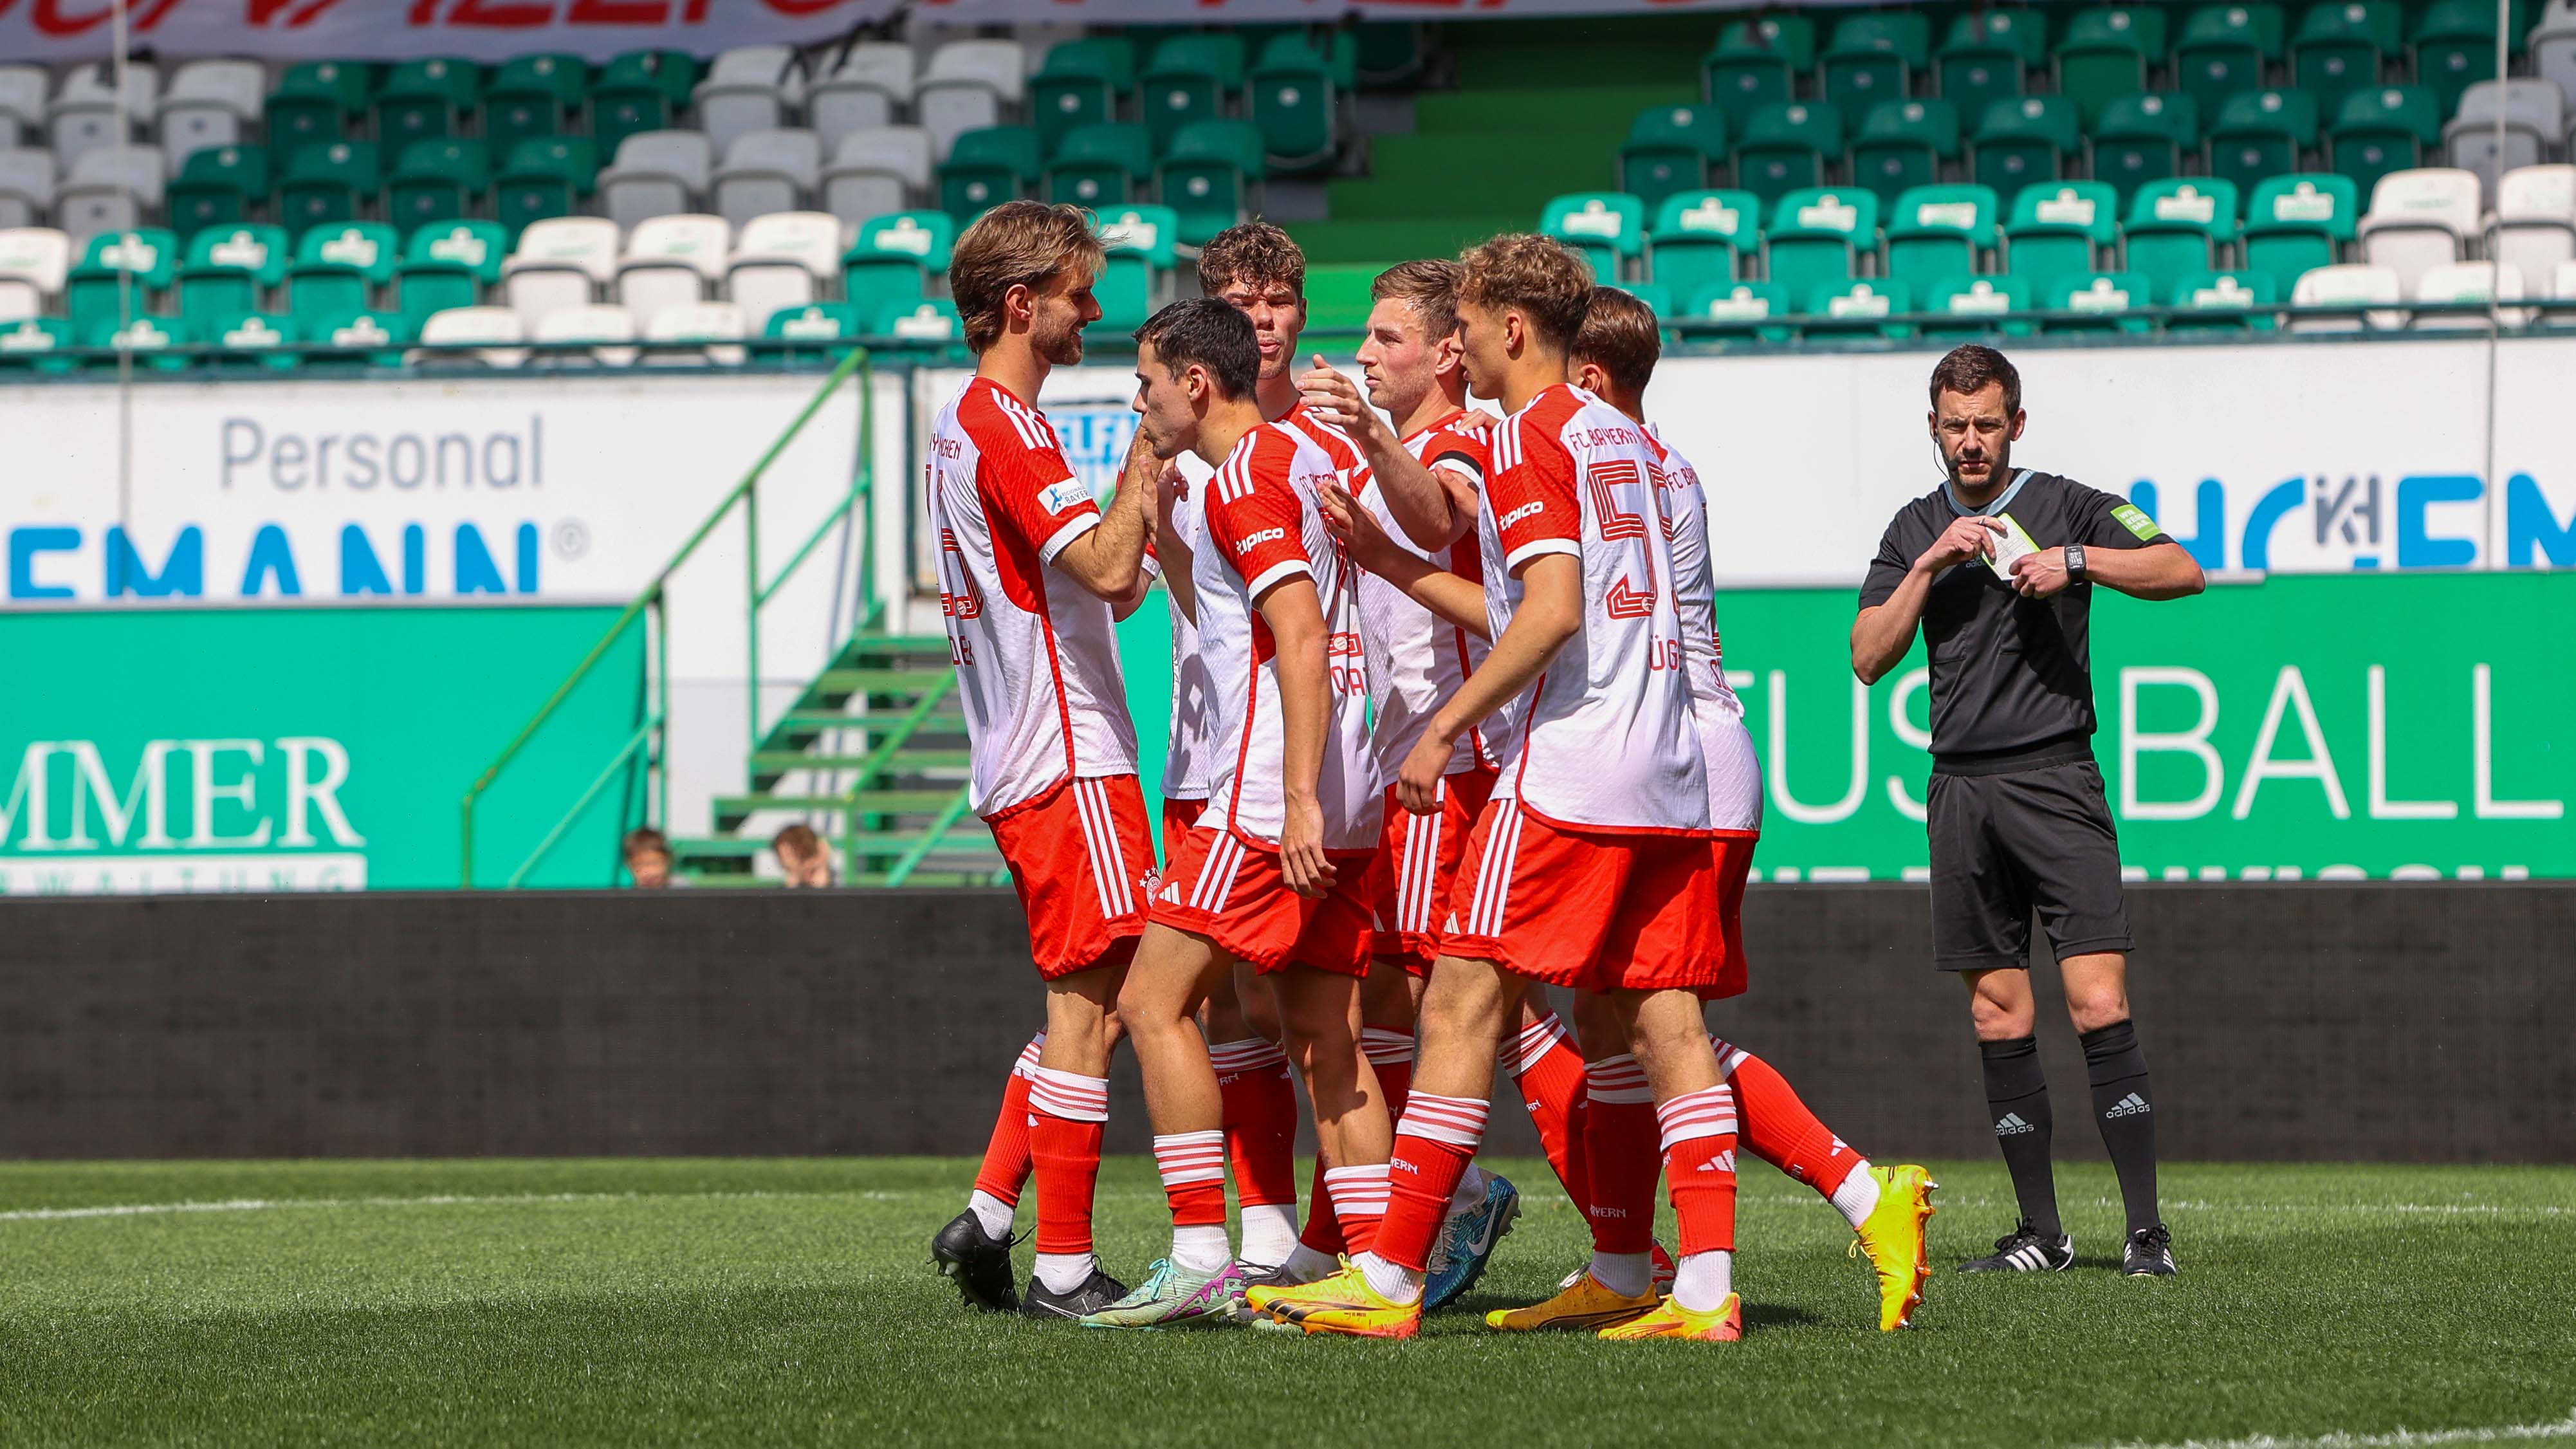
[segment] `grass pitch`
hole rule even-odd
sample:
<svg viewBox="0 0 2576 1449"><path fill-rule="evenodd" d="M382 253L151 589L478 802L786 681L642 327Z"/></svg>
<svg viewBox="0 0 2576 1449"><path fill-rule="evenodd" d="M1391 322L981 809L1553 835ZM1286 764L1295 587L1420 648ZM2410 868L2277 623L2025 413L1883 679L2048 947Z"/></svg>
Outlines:
<svg viewBox="0 0 2576 1449"><path fill-rule="evenodd" d="M2113 1272L2119 1223L2107 1167L2060 1167L2079 1268L2047 1278L1936 1276L1916 1330L1878 1336L1864 1267L1844 1257L1848 1231L1815 1196L1757 1164L1743 1178L1738 1279L1748 1305L1748 1340L1731 1348L1491 1335L1471 1312L1438 1315L1415 1343L1361 1343L1219 1329L1115 1336L967 1314L926 1264L927 1237L961 1206L973 1165L961 1160L77 1164L0 1165L0 1438L12 1443L908 1443L1406 1445L2136 1444L2251 1440L2343 1446L2576 1441L2576 1170L2175 1165L2165 1175L2181 1279L2127 1282ZM1530 1204L1470 1309L1539 1298L1585 1252L1583 1230L1540 1162L1504 1162ZM1980 1252L2013 1216L1999 1166L1938 1163L1937 1264ZM1147 1160L1110 1163L1100 1193L1103 1250L1112 1269L1133 1275L1164 1241L1162 1198Z"/></svg>

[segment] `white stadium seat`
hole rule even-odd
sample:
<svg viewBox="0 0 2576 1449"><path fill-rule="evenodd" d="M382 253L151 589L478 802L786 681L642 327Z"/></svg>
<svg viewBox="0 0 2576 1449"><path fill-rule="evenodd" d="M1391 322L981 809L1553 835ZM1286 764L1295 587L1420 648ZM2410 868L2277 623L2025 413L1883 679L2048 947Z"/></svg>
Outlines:
<svg viewBox="0 0 2576 1449"><path fill-rule="evenodd" d="M495 344L473 353L434 353L417 349L407 353L406 360L412 364L452 365L470 359L491 367L512 368L522 365L527 355L524 347L509 345L523 343L526 335L516 314L506 307L478 306L442 310L430 315L422 325L419 341L423 344Z"/></svg>
<svg viewBox="0 0 2576 1449"><path fill-rule="evenodd" d="M0 322L42 315L47 300L60 296L72 259L69 237L53 228L24 227L0 230Z"/></svg>
<svg viewBox="0 0 2576 1449"><path fill-rule="evenodd" d="M665 308L693 304L707 297L721 280L729 257L731 235L729 226L720 216L684 214L652 218L638 225L630 235L617 272L617 299L630 309L649 332L655 317Z"/></svg>
<svg viewBox="0 0 2576 1449"><path fill-rule="evenodd" d="M2393 172L2378 179L2359 227L2360 258L2364 263L2391 268L2398 274L2402 295L2409 295L2429 268L2463 259L2481 230L2481 191L2477 177L2464 169L2426 168Z"/></svg>
<svg viewBox="0 0 2576 1449"><path fill-rule="evenodd" d="M2557 86L2568 109L2576 112L2576 7L2554 0L2544 11L2528 36L2528 48L2535 74Z"/></svg>
<svg viewBox="0 0 2576 1449"><path fill-rule="evenodd" d="M845 231L838 219L820 212L786 212L755 218L741 230L726 275L726 294L743 312L745 324L755 336L761 334L772 314L785 307L800 307L819 300L835 275L845 248Z"/></svg>
<svg viewBox="0 0 2576 1449"><path fill-rule="evenodd" d="M2293 289L2293 308L2354 308L2400 303L2405 294L2397 273L2388 268L2363 264L2342 264L2312 269L2301 276ZM2293 332L2332 332L2404 326L2405 312L2374 310L2355 315L2301 318L2294 313L2288 325Z"/></svg>
<svg viewBox="0 0 2576 1449"><path fill-rule="evenodd" d="M58 165L68 174L80 156L91 150L113 145L117 138L115 119L115 87L110 66L95 63L78 66L68 73L47 109L47 120ZM125 109L129 122L140 122L154 115L159 92L158 69L149 63L129 63L125 88Z"/></svg>
<svg viewBox="0 0 2576 1449"><path fill-rule="evenodd" d="M2521 168L2505 174L2499 189L2493 247L2496 259L2519 268L2528 281L2551 276L2559 263L2576 258L2576 165L2557 164Z"/></svg>
<svg viewBox="0 0 2576 1449"><path fill-rule="evenodd" d="M914 92L915 117L932 138L935 159L944 161L956 137L966 131L1000 124L1006 111L1015 110L1024 99L1026 80L1026 54L1019 42L1002 38L952 41L934 53Z"/></svg>
<svg viewBox="0 0 2576 1449"><path fill-rule="evenodd" d="M543 343L594 343L587 360L610 366L630 366L638 355L635 347L613 345L634 342L638 333L632 312L619 304L591 304L549 312L531 333L531 340ZM577 352L537 353L540 360L560 366L580 366L585 359Z"/></svg>
<svg viewBox="0 0 2576 1449"><path fill-rule="evenodd" d="M749 335L744 313L732 303L718 301L688 304L661 309L646 323L644 334L648 347L644 360L648 363L691 363L703 361L738 366L748 354L740 342Z"/></svg>
<svg viewBox="0 0 2576 1449"><path fill-rule="evenodd" d="M84 151L55 193L56 224L78 244L101 233L141 226L161 208L166 171L164 157L157 147L133 145Z"/></svg>
<svg viewBox="0 0 2576 1449"><path fill-rule="evenodd" d="M879 215L907 210L927 191L932 173L932 144L928 132L917 126L891 126L859 131L844 137L822 179L822 208L852 226Z"/></svg>
<svg viewBox="0 0 2576 1449"><path fill-rule="evenodd" d="M705 134L694 131L667 130L634 134L620 142L613 164L598 175L597 191L608 217L627 229L650 217L692 211L706 192L715 158L712 144Z"/></svg>
<svg viewBox="0 0 2576 1449"><path fill-rule="evenodd" d="M51 86L51 75L43 66L27 64L0 65L0 149L14 147L42 132L46 122L46 108Z"/></svg>
<svg viewBox="0 0 2576 1449"><path fill-rule="evenodd" d="M2491 198L2500 171L2543 163L2558 151L2565 129L2565 98L2553 82L2528 78L2478 82L2463 94L2456 116L2445 125L2445 156L2450 166L2475 173ZM2504 122L2504 145L2501 165L2496 156L2496 119L2501 110Z"/></svg>
<svg viewBox="0 0 2576 1449"><path fill-rule="evenodd" d="M733 143L713 180L713 210L738 227L763 214L798 211L817 186L823 156L821 139L815 132L801 129L773 129L747 132Z"/></svg>
<svg viewBox="0 0 2576 1449"><path fill-rule="evenodd" d="M793 47L785 45L758 45L727 50L716 56L706 78L695 88L694 99L700 129L705 132L718 155L730 155L734 141L751 132L779 128L802 102L802 76Z"/></svg>
<svg viewBox="0 0 2576 1449"><path fill-rule="evenodd" d="M503 265L503 289L511 309L531 331L554 310L588 305L614 281L621 239L616 223L597 217L562 217L534 221L522 233L518 247Z"/></svg>
<svg viewBox="0 0 2576 1449"><path fill-rule="evenodd" d="M56 189L56 165L51 151L35 149L0 149L0 227L16 227L34 225L51 212Z"/></svg>
<svg viewBox="0 0 2576 1449"><path fill-rule="evenodd" d="M807 122L831 148L852 132L893 124L901 110L911 104L916 72L916 57L910 45L881 42L855 43L828 74L809 87L806 97Z"/></svg>
<svg viewBox="0 0 2576 1449"><path fill-rule="evenodd" d="M2525 297L2523 278L2518 269L2487 261L2474 261L2437 266L2428 271L2418 285L2415 301L2428 304L2515 302ZM2413 325L2418 330L2486 329L2488 319L2484 309L2476 313L2416 313ZM2525 309L2507 306L2499 309L2499 320L2505 327L2520 326L2528 319Z"/></svg>
<svg viewBox="0 0 2576 1449"><path fill-rule="evenodd" d="M258 61L212 59L187 62L175 72L168 90L160 99L155 117L155 134L175 173L188 155L198 150L236 144L261 120L267 88L266 70Z"/></svg>

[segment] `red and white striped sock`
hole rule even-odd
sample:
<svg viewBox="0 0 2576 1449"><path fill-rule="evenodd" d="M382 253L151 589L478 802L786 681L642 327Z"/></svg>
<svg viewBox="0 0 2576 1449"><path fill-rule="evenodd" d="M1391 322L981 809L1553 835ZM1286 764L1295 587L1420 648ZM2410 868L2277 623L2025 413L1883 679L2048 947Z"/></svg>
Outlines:
<svg viewBox="0 0 2576 1449"><path fill-rule="evenodd" d="M1731 1263L1736 1207L1735 1149L1738 1124L1735 1097L1730 1087L1723 1084L1673 1098L1658 1107L1664 1168L1678 1223L1680 1262L1673 1295L1682 1308L1703 1312L1717 1309L1731 1290Z"/></svg>
<svg viewBox="0 0 2576 1449"><path fill-rule="evenodd" d="M1652 1094L1643 1069L1632 1055L1622 1054L1588 1064L1583 1130L1586 1173L1585 1207L1592 1232L1595 1259L1592 1271L1606 1286L1634 1297L1650 1287L1654 1192L1660 1168Z"/></svg>
<svg viewBox="0 0 2576 1449"><path fill-rule="evenodd" d="M1373 1246L1381 1221L1387 1213L1389 1190L1389 1168L1384 1163L1334 1168L1325 1171L1325 1188L1332 1201L1334 1212L1351 1252L1365 1252Z"/></svg>
<svg viewBox="0 0 2576 1449"><path fill-rule="evenodd" d="M1579 1212L1583 1209L1586 1193L1579 1118L1582 1114L1586 1076L1584 1062L1560 1019L1552 1011L1521 1031L1499 1054L1500 1065L1514 1078L1553 1171Z"/></svg>
<svg viewBox="0 0 2576 1449"><path fill-rule="evenodd" d="M1761 1059L1721 1038L1712 1037L1712 1046L1738 1102L1741 1146L1826 1197L1856 1228L1877 1205L1878 1187L1866 1171L1869 1162L1819 1121L1781 1074Z"/></svg>
<svg viewBox="0 0 2576 1449"><path fill-rule="evenodd" d="M1177 1265L1194 1272L1210 1272L1224 1265L1226 1254L1225 1150L1222 1130L1214 1129L1154 1136L1153 1151L1170 1206L1174 1230L1172 1257Z"/></svg>
<svg viewBox="0 0 2576 1449"><path fill-rule="evenodd" d="M1006 1081L1005 1093L969 1202L988 1236L1009 1238L1016 1206L1032 1169L1028 1096L1030 1074L1035 1070L1046 1032L1040 1030L1023 1049Z"/></svg>
<svg viewBox="0 0 2576 1449"><path fill-rule="evenodd" d="M1327 1187L1328 1166L1319 1154L1314 1163L1304 1226L1299 1238L1300 1248L1329 1258L1344 1252L1348 1245Z"/></svg>
<svg viewBox="0 0 2576 1449"><path fill-rule="evenodd" d="M1415 1056L1416 1044L1414 1032L1364 1026L1360 1039L1363 1054L1371 1064L1391 1121L1401 1118L1407 1100Z"/></svg>
<svg viewBox="0 0 2576 1449"><path fill-rule="evenodd" d="M1294 1152L1298 1108L1293 1084L1283 1051L1267 1039L1256 1037L1209 1046L1210 1059L1218 1078L1221 1100L1221 1124L1243 1226L1242 1253L1246 1262L1265 1267L1282 1261L1295 1246L1297 1229L1297 1187Z"/></svg>
<svg viewBox="0 0 2576 1449"><path fill-rule="evenodd" d="M1423 1273L1459 1176L1480 1145L1490 1108L1486 1100L1446 1097L1417 1091L1410 1094L1407 1110L1397 1127L1389 1165L1388 1205L1375 1241L1362 1264L1383 1294L1396 1269L1404 1275L1399 1286L1418 1296Z"/></svg>
<svg viewBox="0 0 2576 1449"><path fill-rule="evenodd" d="M1079 1286L1093 1269L1093 1203L1107 1116L1108 1079L1034 1066L1029 1076L1030 1144L1038 1203L1035 1242L1038 1277L1052 1292L1065 1292Z"/></svg>

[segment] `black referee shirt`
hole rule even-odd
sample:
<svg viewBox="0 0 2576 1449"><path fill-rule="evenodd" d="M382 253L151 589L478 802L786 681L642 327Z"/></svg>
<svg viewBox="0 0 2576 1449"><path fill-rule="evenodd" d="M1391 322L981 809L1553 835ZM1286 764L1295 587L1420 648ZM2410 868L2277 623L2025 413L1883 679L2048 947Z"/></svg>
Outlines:
<svg viewBox="0 0 2576 1449"><path fill-rule="evenodd" d="M1930 585L1921 624L1930 658L1931 720L1934 768L1945 773L1979 773L2033 761L2086 739L2097 729L2089 667L2089 583L2078 583L2047 599L2023 598L1980 557L1944 570ZM2123 500L2056 475L2019 469L2004 493L1981 509L1956 502L1947 483L1900 509L1889 525L1860 592L1863 609L1887 603L1918 558L1958 517L2009 515L2041 550L2079 542L2089 550L2135 548L2171 540L2150 517Z"/></svg>

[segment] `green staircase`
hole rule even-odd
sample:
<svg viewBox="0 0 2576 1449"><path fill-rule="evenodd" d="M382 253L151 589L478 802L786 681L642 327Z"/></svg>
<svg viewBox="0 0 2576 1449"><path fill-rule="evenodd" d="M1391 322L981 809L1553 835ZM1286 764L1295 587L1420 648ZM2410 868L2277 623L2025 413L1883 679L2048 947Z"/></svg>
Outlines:
<svg viewBox="0 0 2576 1449"><path fill-rule="evenodd" d="M1385 266L1409 258L1449 256L1498 232L1533 230L1547 199L1570 192L1615 189L1617 153L1638 110L1698 100L1698 61L1715 34L1712 16L1620 17L1608 20L1479 21L1442 27L1443 44L1457 56L1457 89L1417 97L1414 132L1377 135L1370 143L1370 175L1329 183L1330 221L1289 225L1311 264Z"/></svg>
<svg viewBox="0 0 2576 1449"><path fill-rule="evenodd" d="M982 886L1008 879L988 829L967 810L966 787L971 760L946 637L862 634L851 639L764 734L749 757L749 792L713 800L715 836L674 840L675 867L692 882L709 886L774 885L754 872L784 816L805 821L835 854L844 885Z"/></svg>

